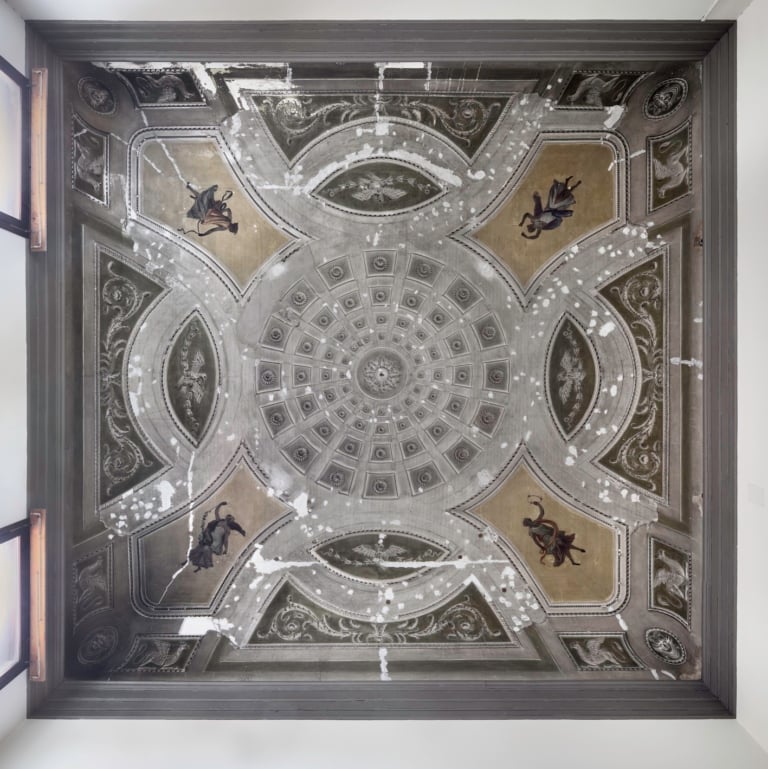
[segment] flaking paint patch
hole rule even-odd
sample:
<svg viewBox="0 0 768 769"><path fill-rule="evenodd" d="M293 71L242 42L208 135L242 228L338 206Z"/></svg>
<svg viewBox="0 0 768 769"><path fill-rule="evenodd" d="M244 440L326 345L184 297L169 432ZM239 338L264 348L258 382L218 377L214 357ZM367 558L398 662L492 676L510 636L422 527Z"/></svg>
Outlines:
<svg viewBox="0 0 768 769"><path fill-rule="evenodd" d="M384 647L379 647L378 653L380 664L380 680L385 681L390 681L391 679L388 669L388 650Z"/></svg>
<svg viewBox="0 0 768 769"><path fill-rule="evenodd" d="M602 325L599 330L598 333L600 337L606 337L615 330L616 326L613 321L608 321Z"/></svg>
<svg viewBox="0 0 768 769"><path fill-rule="evenodd" d="M171 507L171 502L176 490L170 482L166 480L163 480L155 486L161 498L159 509L159 512L163 512L167 510Z"/></svg>
<svg viewBox="0 0 768 769"><path fill-rule="evenodd" d="M300 492L290 503L296 512L299 519L307 516L310 514L309 501L309 496L307 492Z"/></svg>
<svg viewBox="0 0 768 769"><path fill-rule="evenodd" d="M477 480L481 487L484 487L490 484L493 480L493 474L487 469L481 469L477 474Z"/></svg>
<svg viewBox="0 0 768 769"><path fill-rule="evenodd" d="M673 365L681 366L686 366L694 368L703 369L703 361L694 358L688 359L683 359L679 357L671 357L669 362Z"/></svg>
<svg viewBox="0 0 768 769"><path fill-rule="evenodd" d="M195 616L193 617L184 617L177 633L182 636L203 636L212 631L221 635L225 631L234 629L235 625L225 618L218 618L210 616L206 617Z"/></svg>

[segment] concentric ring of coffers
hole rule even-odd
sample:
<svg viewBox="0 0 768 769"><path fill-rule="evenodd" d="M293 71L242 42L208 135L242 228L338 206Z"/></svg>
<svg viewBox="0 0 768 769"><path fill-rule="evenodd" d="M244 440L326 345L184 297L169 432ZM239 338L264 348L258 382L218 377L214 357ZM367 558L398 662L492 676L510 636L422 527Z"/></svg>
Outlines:
<svg viewBox="0 0 768 769"><path fill-rule="evenodd" d="M500 472L520 437L509 350L519 314L494 270L471 253L447 263L435 255L395 249L370 249L318 261L307 247L267 273L250 299L238 332L254 356L253 400L260 452L268 474L296 480L295 486L324 496L331 492L364 499L366 503L409 506L414 497L426 496L446 509L462 502Z"/></svg>

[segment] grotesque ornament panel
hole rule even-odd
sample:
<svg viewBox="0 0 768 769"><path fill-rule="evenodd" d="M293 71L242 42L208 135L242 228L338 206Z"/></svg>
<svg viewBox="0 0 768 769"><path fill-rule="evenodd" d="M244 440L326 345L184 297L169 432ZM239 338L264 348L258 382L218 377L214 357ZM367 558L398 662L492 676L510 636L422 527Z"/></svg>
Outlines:
<svg viewBox="0 0 768 769"><path fill-rule="evenodd" d="M83 508L72 556L71 670L82 678L271 679L275 677L381 680L441 678L645 678L661 669L667 678L699 676L701 519L689 509L702 483L691 441L701 430L699 379L682 386L674 365L700 360L698 258L690 243L660 235L673 222L694 233L700 223L698 73L684 66L544 68L470 82L381 76L315 82L253 77L259 67L179 62L112 67L72 65L67 82L72 118L70 201L82 222L83 338Z"/></svg>

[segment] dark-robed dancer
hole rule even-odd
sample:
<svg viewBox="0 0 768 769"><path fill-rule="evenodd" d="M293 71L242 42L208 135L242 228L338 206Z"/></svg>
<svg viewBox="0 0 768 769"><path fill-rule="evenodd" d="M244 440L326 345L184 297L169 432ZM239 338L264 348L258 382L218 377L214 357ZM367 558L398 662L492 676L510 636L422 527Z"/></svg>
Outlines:
<svg viewBox="0 0 768 769"><path fill-rule="evenodd" d="M222 555L228 553L228 542L231 531L238 531L241 535L246 536L246 532L236 521L232 514L227 514L223 519L220 514L220 509L228 503L222 501L214 510L215 520L211 521L206 525L205 520L210 511L206 512L203 517L197 546L191 549L187 560L196 566L195 573L202 568L209 568L213 566L213 555Z"/></svg>
<svg viewBox="0 0 768 769"><path fill-rule="evenodd" d="M187 188L191 193L194 203L187 213L186 217L197 220L196 229L186 230L182 227L178 230L185 234L193 233L203 237L215 232L226 231L236 234L238 230L238 224L232 221L233 214L227 203L234 193L230 190L226 190L220 200L216 200L216 193L219 186L215 184L199 193L187 182Z"/></svg>
<svg viewBox="0 0 768 769"><path fill-rule="evenodd" d="M545 513L540 497L528 494L528 502L539 509L539 514L536 519L524 518L523 523L529 530L529 534L539 549L541 563L549 555L553 556L555 568L561 566L566 558L574 565L581 565L573 559L570 550L576 550L585 554L585 550L574 545L575 533L567 534L559 529L558 525L554 521L544 518Z"/></svg>
<svg viewBox="0 0 768 769"><path fill-rule="evenodd" d="M562 223L563 219L573 215L571 208L576 202L572 192L581 184L581 180L570 186L570 180L574 177L570 176L563 181L554 180L550 188L546 208L542 204L542 200L539 192L533 192L534 206L534 212L524 214L519 224L521 227L528 218L527 232L532 234L520 233L525 239L537 239L543 230L552 230L558 228Z"/></svg>

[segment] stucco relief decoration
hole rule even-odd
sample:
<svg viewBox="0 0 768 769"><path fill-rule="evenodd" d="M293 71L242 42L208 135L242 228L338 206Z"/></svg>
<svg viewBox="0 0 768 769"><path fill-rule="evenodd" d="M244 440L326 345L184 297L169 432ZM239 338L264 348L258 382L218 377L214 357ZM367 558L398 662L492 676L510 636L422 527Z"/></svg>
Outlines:
<svg viewBox="0 0 768 769"><path fill-rule="evenodd" d="M701 517L692 509L703 485L693 437L701 433L701 365L682 366L700 360L701 266L689 234L700 225L701 78L695 67L650 62L643 69L585 64L497 70L456 78L435 63L410 69L324 66L321 78L273 64L177 62L70 64L65 78L72 118L70 203L83 227L76 242L82 265L82 499L72 551L70 661L76 676L95 679L334 680L529 679L695 680L701 671Z"/></svg>

